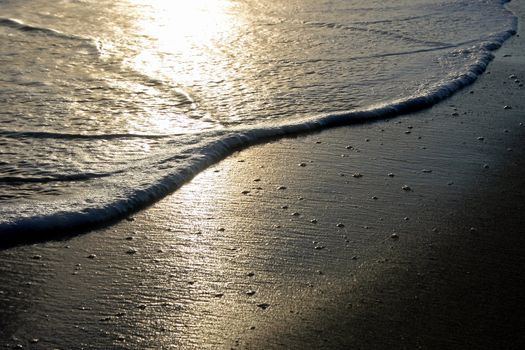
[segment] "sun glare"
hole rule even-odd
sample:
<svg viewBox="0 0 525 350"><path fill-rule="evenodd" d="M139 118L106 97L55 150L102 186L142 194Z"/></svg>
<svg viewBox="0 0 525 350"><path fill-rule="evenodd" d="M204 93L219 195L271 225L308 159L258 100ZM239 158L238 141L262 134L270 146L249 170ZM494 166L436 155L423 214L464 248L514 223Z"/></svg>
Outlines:
<svg viewBox="0 0 525 350"><path fill-rule="evenodd" d="M185 72L174 78L179 82L183 79L189 84L192 77L201 79L200 62L207 59L206 55L214 51L216 41L223 40L231 29L233 18L228 12L232 5L229 0L198 0L186 1L156 0L144 2L143 0L129 0L139 12L137 24L139 36L142 40L140 49L134 57L130 57L128 62L134 68L147 74L169 79L167 72Z"/></svg>

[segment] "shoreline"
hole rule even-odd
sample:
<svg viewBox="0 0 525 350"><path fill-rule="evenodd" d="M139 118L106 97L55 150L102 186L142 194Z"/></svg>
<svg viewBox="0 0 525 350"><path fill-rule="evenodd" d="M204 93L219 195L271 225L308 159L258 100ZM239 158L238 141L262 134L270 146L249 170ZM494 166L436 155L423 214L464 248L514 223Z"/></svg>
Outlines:
<svg viewBox="0 0 525 350"><path fill-rule="evenodd" d="M282 138L303 136L337 127L368 123L406 116L429 108L446 100L474 83L485 71L493 58L493 53L501 48L504 43L516 33L516 27L492 35L479 45L480 57L460 75L418 95L391 102L387 104L361 109L329 113L289 124L260 127L243 132L234 131L211 143L198 148L198 154L190 162L174 173L164 176L147 187L135 189L116 201L105 203L101 206L88 207L74 211L61 211L45 216L25 217L0 222L0 249L23 244L29 244L54 239L68 238L82 232L87 232L111 225L153 205L175 191L203 171L225 159L236 151Z"/></svg>
<svg viewBox="0 0 525 350"><path fill-rule="evenodd" d="M245 149L204 170L174 193L126 221L66 240L26 245L0 250L0 346L31 348L85 348L106 349L167 348L235 348L417 349L521 349L525 344L524 249L525 171L525 90L509 76L525 81L525 43L521 36L513 36L497 51L495 60L474 84L431 108L398 118L326 130L314 134L281 139ZM524 9L519 1L508 4L523 21Z"/></svg>

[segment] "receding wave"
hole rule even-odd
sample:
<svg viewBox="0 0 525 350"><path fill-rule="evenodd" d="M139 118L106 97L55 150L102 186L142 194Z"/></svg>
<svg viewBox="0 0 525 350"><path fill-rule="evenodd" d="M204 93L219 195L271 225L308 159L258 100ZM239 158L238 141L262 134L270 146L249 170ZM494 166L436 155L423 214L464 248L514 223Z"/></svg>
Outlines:
<svg viewBox="0 0 525 350"><path fill-rule="evenodd" d="M482 74L493 57L492 51L500 47L503 42L515 33L516 21L512 29L492 36L479 46L479 55L475 62L461 73L417 95L372 108L325 114L278 125L239 129L225 133L210 142L192 147L191 156L178 159L178 164L141 188L131 189L123 196L115 196L112 201L107 201L93 206L55 212L49 215L30 215L23 217L14 217L0 222L0 231L3 240L22 240L29 235L36 237L46 233L55 233L61 231L83 230L124 217L160 199L175 190L199 172L239 149L272 139L339 126L397 116L429 107L443 100L459 90L471 84ZM150 164L142 170L148 173Z"/></svg>
<svg viewBox="0 0 525 350"><path fill-rule="evenodd" d="M17 19L9 18L0 18L0 26L8 27L14 29L25 32L30 32L42 34L49 36L57 37L62 39L66 39L80 41L91 41L91 39L75 35L69 34L50 28L43 27L27 24Z"/></svg>
<svg viewBox="0 0 525 350"><path fill-rule="evenodd" d="M58 182L79 181L83 181L115 175L112 173L83 173L81 174L54 174L50 176L0 176L0 183L41 183Z"/></svg>
<svg viewBox="0 0 525 350"><path fill-rule="evenodd" d="M360 25L366 25L384 23L402 22L407 21L422 19L431 17L435 14L424 14L426 15L411 16L399 18L391 19L372 20L368 21L358 21L353 23L353 24Z"/></svg>
<svg viewBox="0 0 525 350"><path fill-rule="evenodd" d="M110 134L79 134L61 133L51 132L29 131L0 131L0 137L17 139L24 138L49 139L81 140L104 140L127 139L158 139L176 136L178 136L178 134L137 134L126 133Z"/></svg>
<svg viewBox="0 0 525 350"><path fill-rule="evenodd" d="M335 23L311 22L307 22L306 25L324 28L331 28L335 29L356 31L363 32L369 32L374 33L380 35L388 36L408 42L430 46L449 46L452 44L442 42L423 40L416 38L403 35L385 30L374 29L369 27L352 26Z"/></svg>

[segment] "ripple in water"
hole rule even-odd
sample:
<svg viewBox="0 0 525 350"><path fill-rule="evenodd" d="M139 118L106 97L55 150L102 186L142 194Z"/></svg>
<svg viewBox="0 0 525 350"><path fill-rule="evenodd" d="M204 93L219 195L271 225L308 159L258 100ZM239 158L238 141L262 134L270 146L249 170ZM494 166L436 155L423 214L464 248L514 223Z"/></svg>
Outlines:
<svg viewBox="0 0 525 350"><path fill-rule="evenodd" d="M497 48L516 30L516 19L500 1L461 1L417 0L402 4L398 1L303 1L299 3L282 0L203 0L187 2L132 0L94 0L57 2L38 0L32 1L2 2L0 24L0 149L0 233L9 238L36 232L71 229L95 225L126 215L173 191L191 176L239 147L279 136L399 114L430 106L477 79L493 56L489 52Z"/></svg>

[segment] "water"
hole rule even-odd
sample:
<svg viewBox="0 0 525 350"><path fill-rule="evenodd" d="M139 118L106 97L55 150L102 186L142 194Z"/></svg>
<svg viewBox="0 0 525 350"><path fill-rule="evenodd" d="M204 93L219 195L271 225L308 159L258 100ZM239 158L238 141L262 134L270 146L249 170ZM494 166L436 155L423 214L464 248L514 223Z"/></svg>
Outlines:
<svg viewBox="0 0 525 350"><path fill-rule="evenodd" d="M499 0L397 0L393 1L335 0L199 0L179 2L164 0L0 0L0 233L18 235L62 229L76 229L122 217L164 196L197 172L239 147L268 138L407 112L434 104L475 80L492 58L491 52L516 31L516 19Z"/></svg>

